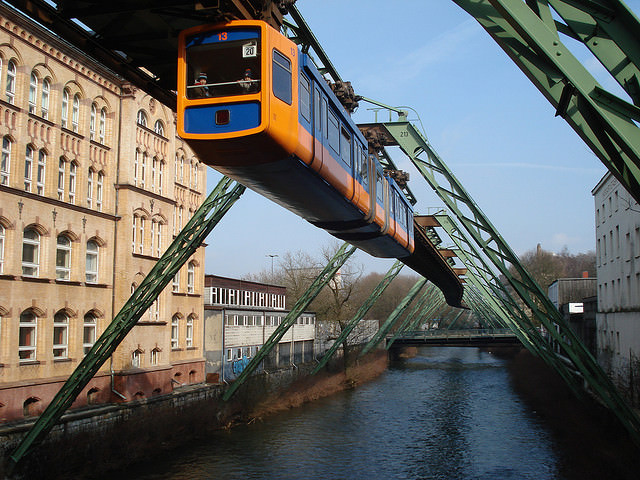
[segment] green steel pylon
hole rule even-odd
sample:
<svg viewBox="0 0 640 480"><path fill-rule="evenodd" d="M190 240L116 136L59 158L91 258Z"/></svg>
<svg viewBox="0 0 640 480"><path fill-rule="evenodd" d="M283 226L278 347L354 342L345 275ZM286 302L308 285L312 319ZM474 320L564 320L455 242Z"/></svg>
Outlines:
<svg viewBox="0 0 640 480"><path fill-rule="evenodd" d="M364 347L359 356L363 356L380 343L386 336L389 331L418 294L423 287L427 283L427 279L421 277L414 285L400 303L389 316L383 325L381 326L376 334Z"/></svg>
<svg viewBox="0 0 640 480"><path fill-rule="evenodd" d="M576 369L580 371L589 386L605 405L613 411L627 429L636 443L640 446L640 419L618 392L611 380L602 369L582 342L521 263L518 258L505 241L447 166L415 127L408 122L394 122L377 125L387 132L386 145L398 145L409 158L445 204L473 241L510 284L536 320L543 325ZM516 271L515 276L510 269L510 265Z"/></svg>
<svg viewBox="0 0 640 480"><path fill-rule="evenodd" d="M356 247L344 243L304 293L298 300L292 309L282 322L276 329L241 373L225 392L222 398L227 401L246 380L260 364L264 358L277 344L313 300L320 292L334 277L337 272L351 255L356 251Z"/></svg>
<svg viewBox="0 0 640 480"><path fill-rule="evenodd" d="M11 459L17 464L30 448L46 435L108 358L113 354L117 347L174 276L179 269L202 244L208 235L244 191L245 187L232 181L224 176L218 184L167 249L95 343L12 454Z"/></svg>
<svg viewBox="0 0 640 480"><path fill-rule="evenodd" d="M432 284L429 284L421 296L412 310L405 318L397 329L393 336L388 340L385 347L388 351L400 334L410 330L410 326L423 318L422 313L423 309L427 309L436 308L444 302L441 291Z"/></svg>
<svg viewBox="0 0 640 480"><path fill-rule="evenodd" d="M462 8L473 16L556 109L556 115L565 119L569 124L636 200L640 202L640 130L637 123L640 118L640 42L638 38L640 22L623 2L616 0L599 1L555 0L520 1L508 0L453 0ZM602 87L562 41L567 37L581 43L590 50L631 98L635 105L624 100Z"/></svg>
<svg viewBox="0 0 640 480"><path fill-rule="evenodd" d="M404 265L401 261L397 260L365 301L360 307L354 316L346 326L330 348L325 353L323 357L311 373L313 376L322 369L357 325L380 297L387 287L398 274Z"/></svg>

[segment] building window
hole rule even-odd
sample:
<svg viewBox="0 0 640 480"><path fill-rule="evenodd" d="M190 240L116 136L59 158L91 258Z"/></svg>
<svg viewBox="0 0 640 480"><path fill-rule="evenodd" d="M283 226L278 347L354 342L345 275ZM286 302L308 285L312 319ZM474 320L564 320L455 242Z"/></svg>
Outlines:
<svg viewBox="0 0 640 480"><path fill-rule="evenodd" d="M158 298L156 298L148 310L148 320L151 322L158 322L159 320L159 302Z"/></svg>
<svg viewBox="0 0 640 480"><path fill-rule="evenodd" d="M5 234L5 230L4 226L0 224L0 274L2 274L4 270L3 268L4 264L4 252Z"/></svg>
<svg viewBox="0 0 640 480"><path fill-rule="evenodd" d="M157 222L156 237L156 256L159 257L161 256L162 248L161 242L162 234L162 224L159 222Z"/></svg>
<svg viewBox="0 0 640 480"><path fill-rule="evenodd" d="M15 100L16 74L16 65L14 61L10 60L7 65L6 90L6 101L11 104L14 104Z"/></svg>
<svg viewBox="0 0 640 480"><path fill-rule="evenodd" d="M56 280L70 280L71 247L71 240L65 235L60 235L57 237L56 258Z"/></svg>
<svg viewBox="0 0 640 480"><path fill-rule="evenodd" d="M193 315L189 315L186 322L186 347L188 348L193 346L193 339L194 323L194 319Z"/></svg>
<svg viewBox="0 0 640 480"><path fill-rule="evenodd" d="M150 362L152 366L160 365L159 364L160 351L158 348L154 348L151 352Z"/></svg>
<svg viewBox="0 0 640 480"><path fill-rule="evenodd" d="M39 274L39 259L40 235L33 227L29 227L23 231L22 267L22 273L24 276L37 277Z"/></svg>
<svg viewBox="0 0 640 480"><path fill-rule="evenodd" d="M63 91L62 98L61 121L61 126L66 129L68 125L68 117L69 95L69 91L65 88Z"/></svg>
<svg viewBox="0 0 640 480"><path fill-rule="evenodd" d="M58 185L57 189L58 195L58 200L63 201L64 199L64 192L65 170L65 161L64 157L60 157L59 161L58 176Z"/></svg>
<svg viewBox="0 0 640 480"><path fill-rule="evenodd" d="M143 153L142 156L141 162L139 166L140 174L140 187L144 188L145 186L146 174L146 169L147 157L146 153Z"/></svg>
<svg viewBox="0 0 640 480"><path fill-rule="evenodd" d="M88 208L92 208L93 204L93 194L94 174L94 170L91 168L89 168L87 180L87 206Z"/></svg>
<svg viewBox="0 0 640 480"><path fill-rule="evenodd" d="M138 349L132 352L132 361L131 363L133 368L138 368L141 366L142 362L142 351Z"/></svg>
<svg viewBox="0 0 640 480"><path fill-rule="evenodd" d="M68 358L68 331L69 317L63 312L59 312L54 315L53 342L53 358Z"/></svg>
<svg viewBox="0 0 640 480"><path fill-rule="evenodd" d="M95 316L91 313L87 313L84 317L83 330L83 352L85 356L95 343L96 337L97 320Z"/></svg>
<svg viewBox="0 0 640 480"><path fill-rule="evenodd" d="M69 173L69 190L68 194L69 198L69 202L73 204L75 203L76 189L76 180L77 164L73 160L70 164Z"/></svg>
<svg viewBox="0 0 640 480"><path fill-rule="evenodd" d="M179 348L179 315L173 315L171 323L171 346L173 350Z"/></svg>
<svg viewBox="0 0 640 480"><path fill-rule="evenodd" d="M163 187L164 165L164 161L160 161L159 164L158 169L159 167L158 174L158 194L162 194Z"/></svg>
<svg viewBox="0 0 640 480"><path fill-rule="evenodd" d="M31 145L27 145L26 150L25 157L24 180L24 190L31 193L32 185L32 181L33 161L34 151Z"/></svg>
<svg viewBox="0 0 640 480"><path fill-rule="evenodd" d="M99 129L99 141L101 144L105 144L106 130L106 109L102 108L100 112Z"/></svg>
<svg viewBox="0 0 640 480"><path fill-rule="evenodd" d="M155 191L156 181L156 177L157 163L158 161L156 157L152 157L151 168L151 183L150 181L152 191Z"/></svg>
<svg viewBox="0 0 640 480"><path fill-rule="evenodd" d="M42 85L41 108L41 114L44 119L48 119L49 106L50 90L50 82L48 79L44 79Z"/></svg>
<svg viewBox="0 0 640 480"><path fill-rule="evenodd" d="M144 253L144 230L145 218L143 217L139 217L139 236L138 240L139 248L139 253L142 254Z"/></svg>
<svg viewBox="0 0 640 480"><path fill-rule="evenodd" d="M97 182L96 203L96 207L98 211L102 211L103 205L103 193L104 179L104 175L102 172L98 172L97 177Z"/></svg>
<svg viewBox="0 0 640 480"><path fill-rule="evenodd" d="M195 287L194 289L195 275L195 264L192 260L192 262L189 262L187 272L187 293L194 293Z"/></svg>
<svg viewBox="0 0 640 480"><path fill-rule="evenodd" d="M1 155L0 174L0 184L5 185L9 185L10 166L10 162L12 142L8 136L4 136L3 139Z"/></svg>
<svg viewBox="0 0 640 480"><path fill-rule="evenodd" d="M146 114L143 110L139 110L137 114L137 124L143 127L147 127L148 123Z"/></svg>
<svg viewBox="0 0 640 480"><path fill-rule="evenodd" d="M94 240L88 240L86 247L86 262L85 281L88 283L98 283L98 273L99 247L98 243Z"/></svg>
<svg viewBox="0 0 640 480"><path fill-rule="evenodd" d="M91 103L90 114L90 119L89 132L90 140L95 140L96 126L97 107L95 103Z"/></svg>
<svg viewBox="0 0 640 480"><path fill-rule="evenodd" d="M38 83L38 78L34 71L30 76L29 92L28 103L28 112L31 114L36 114L37 95Z"/></svg>
<svg viewBox="0 0 640 480"><path fill-rule="evenodd" d="M164 128L162 122L159 120L158 119L155 123L154 128L155 133L161 136L164 136Z"/></svg>
<svg viewBox="0 0 640 480"><path fill-rule="evenodd" d="M79 120L80 98L79 94L75 94L73 98L72 109L72 128L73 132L78 132Z"/></svg>
<svg viewBox="0 0 640 480"><path fill-rule="evenodd" d="M19 355L20 362L36 360L36 349L37 327L37 318L35 314L32 310L28 310L21 313L19 327L19 347L18 351Z"/></svg>
<svg viewBox="0 0 640 480"><path fill-rule="evenodd" d="M178 270L174 276L172 282L172 292L175 293L179 292L180 275L180 271Z"/></svg>
<svg viewBox="0 0 640 480"><path fill-rule="evenodd" d="M133 215L132 218L132 253L135 253L136 249L136 245L137 227L137 222L138 218L137 215Z"/></svg>
<svg viewBox="0 0 640 480"><path fill-rule="evenodd" d="M36 177L36 194L43 196L45 192L45 180L46 164L46 160L47 156L46 151L41 149L38 153L38 161Z"/></svg>

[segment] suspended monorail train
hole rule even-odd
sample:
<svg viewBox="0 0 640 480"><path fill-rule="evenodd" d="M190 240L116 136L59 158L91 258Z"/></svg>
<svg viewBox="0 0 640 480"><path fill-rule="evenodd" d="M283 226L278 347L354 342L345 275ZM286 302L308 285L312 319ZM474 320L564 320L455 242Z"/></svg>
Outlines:
<svg viewBox="0 0 640 480"><path fill-rule="evenodd" d="M311 223L377 257L399 258L428 278L433 275L412 256L415 247L412 205L392 178L386 175L378 159L368 153L367 141L338 100L307 54L300 52L293 42L263 21L237 20L221 24L195 27L181 32L179 39L178 76L178 132L203 162L297 214Z"/></svg>

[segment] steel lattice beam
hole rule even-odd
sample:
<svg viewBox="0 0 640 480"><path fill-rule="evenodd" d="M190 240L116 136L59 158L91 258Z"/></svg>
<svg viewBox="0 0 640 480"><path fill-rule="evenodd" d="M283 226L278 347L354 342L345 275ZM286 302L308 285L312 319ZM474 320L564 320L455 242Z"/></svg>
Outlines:
<svg viewBox="0 0 640 480"><path fill-rule="evenodd" d="M311 373L313 376L324 367L329 360L335 353L348 336L380 297L395 277L396 277L405 264L397 260L379 283L374 289L368 298L362 304L354 316L345 327L333 344L325 353L323 357Z"/></svg>
<svg viewBox="0 0 640 480"><path fill-rule="evenodd" d="M121 342L172 279L180 268L201 245L209 234L244 191L245 187L224 176L215 188L167 249L89 351L12 454L11 459L17 464L30 448L47 434L99 369L113 353Z"/></svg>
<svg viewBox="0 0 640 480"><path fill-rule="evenodd" d="M329 262L299 299L289 313L244 369L223 395L223 400L227 401L247 379L260 364L264 358L277 344L313 300L320 292L334 277L337 272L348 259L357 249L345 242Z"/></svg>

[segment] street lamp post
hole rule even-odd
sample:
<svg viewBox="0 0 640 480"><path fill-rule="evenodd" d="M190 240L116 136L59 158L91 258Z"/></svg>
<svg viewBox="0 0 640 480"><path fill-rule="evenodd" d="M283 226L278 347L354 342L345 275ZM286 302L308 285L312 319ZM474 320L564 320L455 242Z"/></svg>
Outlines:
<svg viewBox="0 0 640 480"><path fill-rule="evenodd" d="M271 257L271 271L272 279L273 281L274 269L274 259L275 257L279 257L279 255L275 254L268 254L265 256L270 257Z"/></svg>

